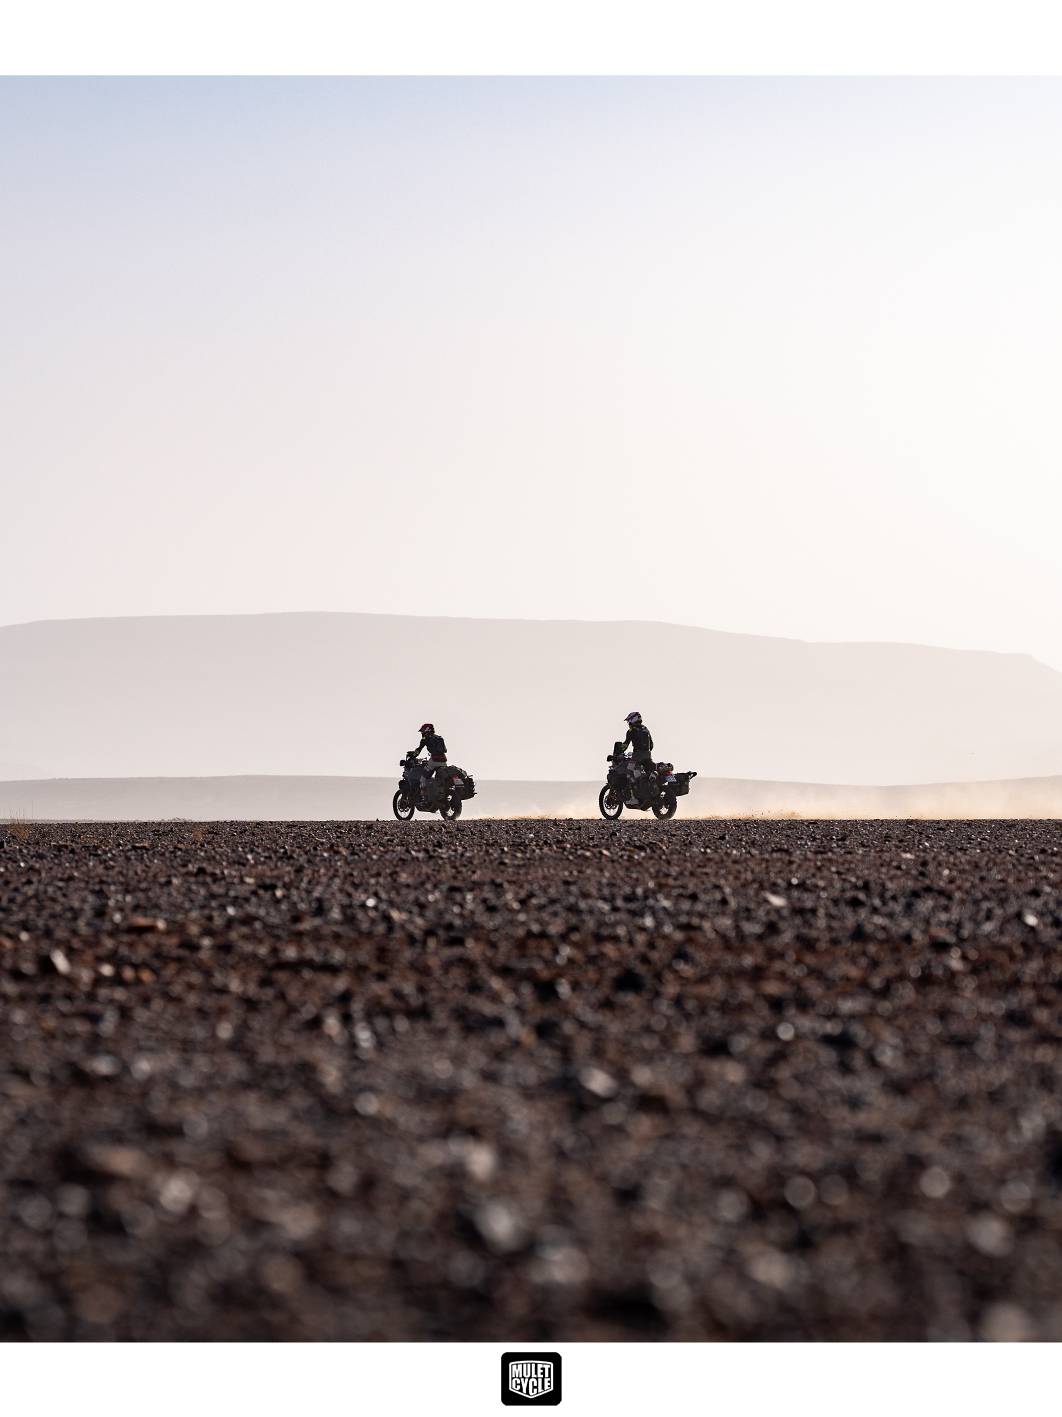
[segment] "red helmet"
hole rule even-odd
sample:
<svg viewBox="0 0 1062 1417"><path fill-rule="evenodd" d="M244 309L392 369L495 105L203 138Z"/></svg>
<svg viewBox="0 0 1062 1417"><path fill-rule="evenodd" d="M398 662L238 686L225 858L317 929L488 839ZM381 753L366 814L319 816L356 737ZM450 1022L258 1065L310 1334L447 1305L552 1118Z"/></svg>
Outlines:
<svg viewBox="0 0 1062 1417"><path fill-rule="evenodd" d="M419 731L422 735L428 733L434 733L434 724L429 722L421 724Z"/></svg>

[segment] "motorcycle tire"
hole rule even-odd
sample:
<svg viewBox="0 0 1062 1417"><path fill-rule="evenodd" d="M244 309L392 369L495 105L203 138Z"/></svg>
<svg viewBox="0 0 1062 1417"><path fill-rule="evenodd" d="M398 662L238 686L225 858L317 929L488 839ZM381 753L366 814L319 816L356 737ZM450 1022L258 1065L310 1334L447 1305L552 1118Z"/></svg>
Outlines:
<svg viewBox="0 0 1062 1417"><path fill-rule="evenodd" d="M622 799L615 790L606 785L599 794L599 809L602 816L608 820L616 820L622 815L623 807Z"/></svg>
<svg viewBox="0 0 1062 1417"><path fill-rule="evenodd" d="M453 821L460 817L462 810L462 801L458 798L451 798L440 807L440 814L443 819L449 821Z"/></svg>
<svg viewBox="0 0 1062 1417"><path fill-rule="evenodd" d="M652 803L653 814L659 819L669 819L675 815L677 808L677 797L672 793L667 793Z"/></svg>
<svg viewBox="0 0 1062 1417"><path fill-rule="evenodd" d="M398 820L408 821L414 817L414 805L403 791L399 790L394 793L392 806L394 815Z"/></svg>

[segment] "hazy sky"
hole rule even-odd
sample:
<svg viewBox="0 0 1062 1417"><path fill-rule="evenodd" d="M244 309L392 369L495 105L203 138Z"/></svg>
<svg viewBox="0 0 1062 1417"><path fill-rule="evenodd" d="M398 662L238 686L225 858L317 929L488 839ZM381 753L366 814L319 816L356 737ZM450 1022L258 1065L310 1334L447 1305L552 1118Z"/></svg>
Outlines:
<svg viewBox="0 0 1062 1417"><path fill-rule="evenodd" d="M598 80L8 80L0 82L0 623L65 616L322 609L498 616L660 619L796 637L898 639L1033 652L1062 669L1062 80Z"/></svg>

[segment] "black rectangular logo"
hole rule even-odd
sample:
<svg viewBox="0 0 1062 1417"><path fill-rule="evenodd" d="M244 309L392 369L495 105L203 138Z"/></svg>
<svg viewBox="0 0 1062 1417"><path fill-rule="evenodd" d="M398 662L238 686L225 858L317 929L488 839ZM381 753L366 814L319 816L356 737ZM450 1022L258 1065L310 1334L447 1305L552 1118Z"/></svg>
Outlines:
<svg viewBox="0 0 1062 1417"><path fill-rule="evenodd" d="M503 1404L511 1406L522 1405L551 1406L560 1404L562 1395L560 1354L553 1352L505 1352L501 1358L501 1399Z"/></svg>

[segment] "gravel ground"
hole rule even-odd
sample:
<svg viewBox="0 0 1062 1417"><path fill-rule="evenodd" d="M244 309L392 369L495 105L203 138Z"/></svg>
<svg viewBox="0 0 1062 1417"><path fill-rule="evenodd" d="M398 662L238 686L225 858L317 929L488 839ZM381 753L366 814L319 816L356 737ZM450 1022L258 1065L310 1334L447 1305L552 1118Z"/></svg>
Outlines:
<svg viewBox="0 0 1062 1417"><path fill-rule="evenodd" d="M518 822L19 826L0 830L0 1329L6 1338L151 1339L1062 1339L1062 827L1057 823L678 822Z"/></svg>

